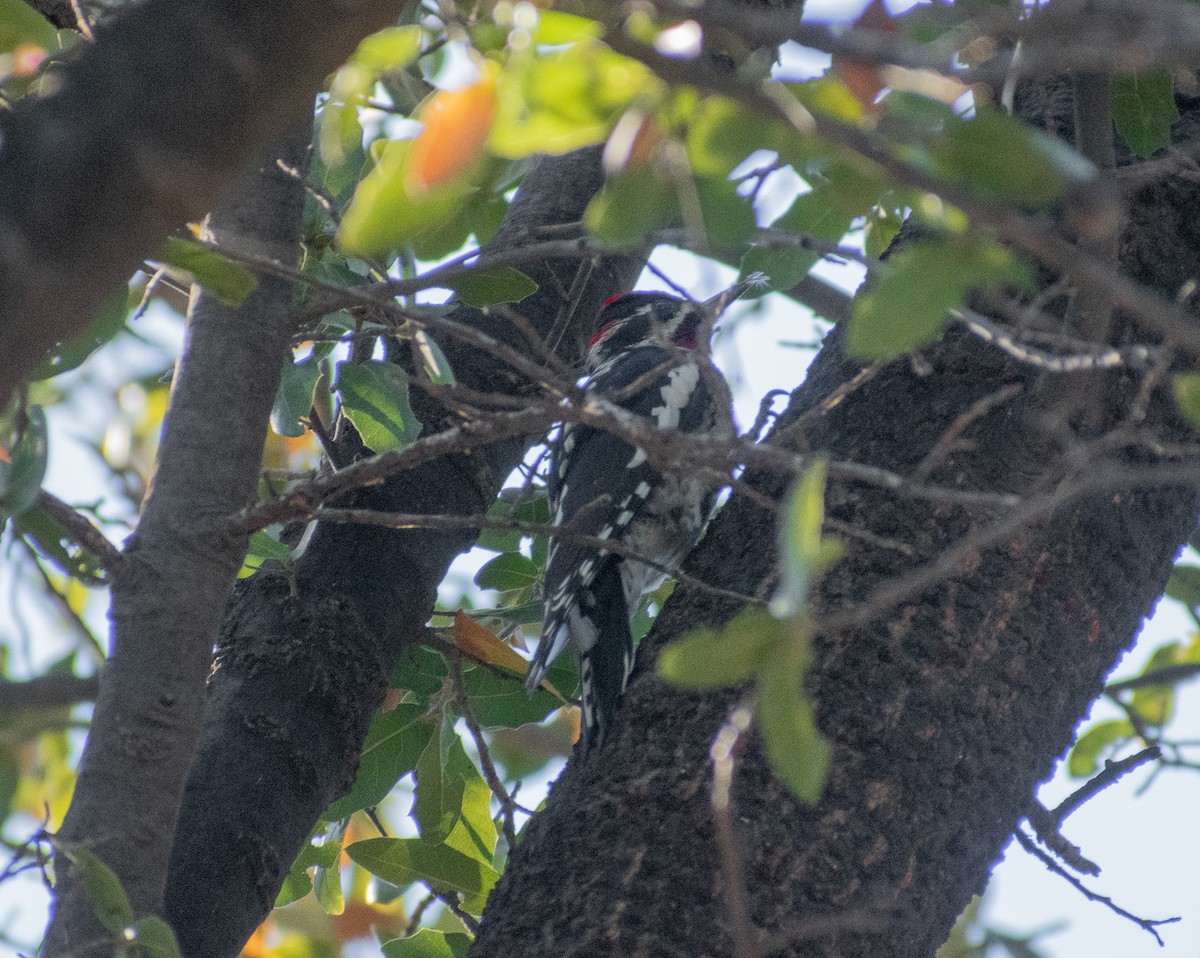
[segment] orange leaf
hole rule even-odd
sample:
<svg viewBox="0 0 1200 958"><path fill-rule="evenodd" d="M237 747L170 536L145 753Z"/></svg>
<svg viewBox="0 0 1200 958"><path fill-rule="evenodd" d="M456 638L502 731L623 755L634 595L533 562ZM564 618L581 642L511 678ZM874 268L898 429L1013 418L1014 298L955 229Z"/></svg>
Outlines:
<svg viewBox="0 0 1200 958"><path fill-rule="evenodd" d="M501 667L520 675L528 674L529 662L519 655L494 633L461 611L456 611L453 632L455 645L468 656L480 662ZM566 704L565 699L549 681L544 679L541 685Z"/></svg>
<svg viewBox="0 0 1200 958"><path fill-rule="evenodd" d="M483 153L494 120L497 96L495 74L489 70L479 81L459 90L437 92L421 112L420 120L425 126L414 142L409 158L408 186L415 193L426 192L452 179L469 168Z"/></svg>
<svg viewBox="0 0 1200 958"><path fill-rule="evenodd" d="M833 72L869 112L877 113L881 107L874 102L886 85L881 65L872 62L843 58L835 56L833 60ZM893 33L897 28L896 23L887 10L882 0L873 0L854 23L855 28Z"/></svg>

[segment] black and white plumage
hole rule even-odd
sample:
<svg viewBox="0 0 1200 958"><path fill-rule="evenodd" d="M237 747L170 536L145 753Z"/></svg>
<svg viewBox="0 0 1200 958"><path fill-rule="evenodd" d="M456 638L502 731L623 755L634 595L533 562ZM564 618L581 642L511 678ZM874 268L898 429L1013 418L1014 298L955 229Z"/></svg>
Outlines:
<svg viewBox="0 0 1200 958"><path fill-rule="evenodd" d="M605 740L633 665L634 650L629 622L644 594L658 587L667 577L661 569L674 570L698 540L712 512L717 489L693 470L661 472L649 463L646 452L605 431L585 425L567 423L552 451L549 494L552 521L578 535L620 543L622 551L651 559L654 566L567 536L551 538L545 582L545 612L541 641L527 677L527 689L536 689L553 660L569 645L579 658L582 708L581 751L585 755ZM725 389L717 397L709 387L716 370L701 371L696 337L711 334L712 320L752 283L744 283L704 303L693 303L662 293L632 293L609 300L599 314L587 360L586 395L603 398L665 431L732 437L734 428Z"/></svg>

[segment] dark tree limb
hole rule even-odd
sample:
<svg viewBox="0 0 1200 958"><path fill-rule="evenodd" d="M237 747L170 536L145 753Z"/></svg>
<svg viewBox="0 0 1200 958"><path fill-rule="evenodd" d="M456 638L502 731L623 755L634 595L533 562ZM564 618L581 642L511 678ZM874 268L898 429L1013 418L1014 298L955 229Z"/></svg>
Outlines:
<svg viewBox="0 0 1200 958"><path fill-rule="evenodd" d="M261 572L239 587L227 619L210 688L202 741L186 793L171 866L166 911L188 958L233 956L270 910L284 876L321 812L352 784L362 740L401 652L423 636L439 583L452 560L475 541L477 529L393 529L320 523L290 580ZM346 493L337 505L383 511L454 516L483 514L533 438L526 434L462 451L461 447L371 488ZM602 181L598 148L540 161L527 177L489 249L504 250L542 226L576 222ZM588 279L560 353L570 363L578 360L591 318L605 297L631 287L642 260L617 256L589 264ZM517 307L523 319L543 337L550 331L581 266L574 256L526 266L540 290ZM450 338L440 342L461 387L518 394L533 389L526 377L484 352ZM450 317L516 349L529 350L519 325L501 316L460 306ZM415 390L411 397L429 435L451 423L443 408Z"/></svg>
<svg viewBox="0 0 1200 958"><path fill-rule="evenodd" d="M99 684L97 676L81 677L70 675L49 674L25 681L0 680L0 720L25 712L55 709L90 701L95 697Z"/></svg>
<svg viewBox="0 0 1200 958"><path fill-rule="evenodd" d="M81 332L98 305L122 283L170 232L213 208L229 183L259 154L267 141L309 112L317 90L365 34L393 22L401 7L399 0L352 0L333 9L320 0L244 2L237 0L149 0L125 10L97 29L97 40L57 73L59 89L46 98L28 98L0 117L0 318L0 395L5 397L33 370L48 348ZM186 69L188 83L177 82L181 69Z"/></svg>
<svg viewBox="0 0 1200 958"><path fill-rule="evenodd" d="M867 622L853 613L883 583L897 583L991 521L989 514L953 505L924 505L878 488L831 482L825 500L829 519L911 546L911 556L856 538L820 584L818 614L848 625L816 636L808 687L834 752L824 793L816 805L798 803L772 772L753 733L739 756L731 800L752 922L782 955L917 958L933 954L972 895L982 890L993 863L1104 682L1163 588L1180 545L1194 526L1200 502L1182 474L1171 484L1097 492L1069 501L971 555ZM711 743L744 690L696 695L666 686L654 672L662 646L698 626L719 627L743 606L682 584L669 600L644 644L610 744L581 767L572 761L523 835L488 903L472 958L530 953L567 957L733 955L737 951L709 792ZM1038 428L1048 397L1038 389L1040 374L965 332L953 330L916 363L901 359L871 372L841 352L841 332L831 333L776 431L777 442L904 474L919 468L951 428L970 419L953 450L940 450L929 478L973 489L1024 493L1049 480L1056 442ZM1120 242L1124 275L1164 298L1200 269L1196 220L1200 190L1181 176L1140 193ZM769 587L776 573L774 519L758 502L735 493L684 570L747 595ZM1120 421L1142 389L1141 373L1117 368L1098 374L1102 429ZM802 940L789 930L880 907L892 916L884 932L850 929L827 940ZM1186 437L1169 396L1158 391L1141 426L1151 435ZM785 494L786 483L751 473L745 481L773 499ZM985 398L1011 386L1021 394L978 413ZM1153 465L1138 451L1126 462Z"/></svg>
<svg viewBox="0 0 1200 958"><path fill-rule="evenodd" d="M235 576L244 556L247 536L229 532L223 519L250 501L255 492L270 412L293 331L292 288L288 282L266 278L240 308L231 308L206 295L193 295L184 349L174 380L153 485L137 529L112 574L113 654L105 669L72 803L57 840L60 850L84 843L117 873L137 915L161 914L167 865L185 777L194 757L213 645ZM242 180L224 209L213 215L210 230L233 246L249 247L284 261L296 258L304 187L270 163ZM99 923L85 887L59 857L57 896L46 948L47 955L111 955L114 942ZM278 154L291 166L306 166L308 124L278 144Z"/></svg>

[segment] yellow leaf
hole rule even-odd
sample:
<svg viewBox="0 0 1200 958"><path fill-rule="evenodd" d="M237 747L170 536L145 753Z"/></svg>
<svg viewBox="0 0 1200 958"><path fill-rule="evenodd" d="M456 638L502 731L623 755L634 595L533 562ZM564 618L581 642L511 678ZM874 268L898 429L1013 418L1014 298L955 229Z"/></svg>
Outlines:
<svg viewBox="0 0 1200 958"><path fill-rule="evenodd" d="M519 655L493 632L480 624L460 610L455 612L453 634L456 647L465 654L480 662L501 667L520 675L528 674L529 662ZM566 705L566 698L547 680L543 679L541 685Z"/></svg>

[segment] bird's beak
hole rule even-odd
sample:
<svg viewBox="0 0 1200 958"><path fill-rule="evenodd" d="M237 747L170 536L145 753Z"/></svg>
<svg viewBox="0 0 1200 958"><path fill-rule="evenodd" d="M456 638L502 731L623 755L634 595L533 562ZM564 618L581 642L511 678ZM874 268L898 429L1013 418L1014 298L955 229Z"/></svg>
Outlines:
<svg viewBox="0 0 1200 958"><path fill-rule="evenodd" d="M767 280L761 273L755 273L738 283L719 293L699 305L704 314L717 319L731 304L751 289L764 286Z"/></svg>

